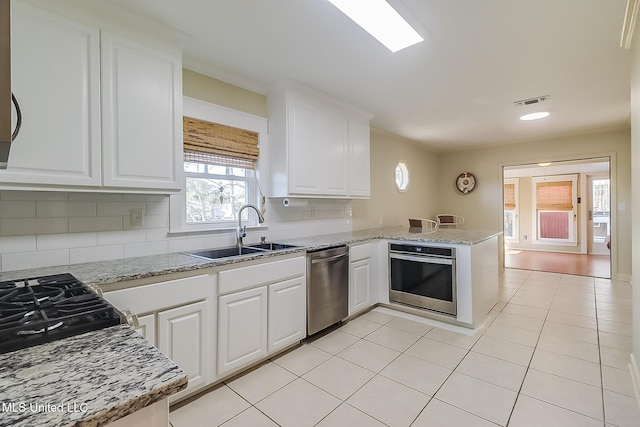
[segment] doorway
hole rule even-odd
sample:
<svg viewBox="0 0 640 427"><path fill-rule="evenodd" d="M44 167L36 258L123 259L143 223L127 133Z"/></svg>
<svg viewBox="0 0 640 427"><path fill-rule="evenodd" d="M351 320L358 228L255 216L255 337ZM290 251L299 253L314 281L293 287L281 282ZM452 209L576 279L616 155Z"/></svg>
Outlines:
<svg viewBox="0 0 640 427"><path fill-rule="evenodd" d="M504 267L611 278L611 256L609 246L611 231L611 194L610 161L609 157L503 166L504 222Z"/></svg>

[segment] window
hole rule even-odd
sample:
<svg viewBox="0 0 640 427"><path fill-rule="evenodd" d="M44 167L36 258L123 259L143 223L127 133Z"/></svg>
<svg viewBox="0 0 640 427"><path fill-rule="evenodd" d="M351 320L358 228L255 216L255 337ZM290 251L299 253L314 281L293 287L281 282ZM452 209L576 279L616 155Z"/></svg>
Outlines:
<svg viewBox="0 0 640 427"><path fill-rule="evenodd" d="M562 244L571 243L577 243L576 236L576 197L577 175L567 175L565 176L551 176L531 179L535 186L534 199L535 197L536 227L537 243L558 243Z"/></svg>
<svg viewBox="0 0 640 427"><path fill-rule="evenodd" d="M266 133L266 119L185 97L184 101L183 138L184 155L183 168L183 191L176 195L172 195L170 201L170 221L171 231L179 232L231 228L237 225L237 213L242 205L249 203L258 205L259 186L257 180L257 173L259 157L259 142ZM257 217L253 211L244 210L242 220L249 225L257 225Z"/></svg>
<svg viewBox="0 0 640 427"><path fill-rule="evenodd" d="M399 192L406 192L409 182L409 173L407 165L403 162L399 162L395 169L395 183L397 188Z"/></svg>
<svg viewBox="0 0 640 427"><path fill-rule="evenodd" d="M517 202L518 198L518 179L504 179L504 239L514 242L519 241L518 212L518 206Z"/></svg>

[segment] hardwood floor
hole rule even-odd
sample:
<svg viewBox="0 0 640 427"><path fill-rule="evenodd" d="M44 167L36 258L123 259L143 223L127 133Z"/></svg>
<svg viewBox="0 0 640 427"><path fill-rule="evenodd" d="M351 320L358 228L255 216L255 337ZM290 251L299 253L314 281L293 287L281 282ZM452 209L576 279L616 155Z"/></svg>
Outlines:
<svg viewBox="0 0 640 427"><path fill-rule="evenodd" d="M508 250L505 256L505 267L509 268L530 270L559 273L604 278L610 278L610 255L591 255L536 251L514 250Z"/></svg>

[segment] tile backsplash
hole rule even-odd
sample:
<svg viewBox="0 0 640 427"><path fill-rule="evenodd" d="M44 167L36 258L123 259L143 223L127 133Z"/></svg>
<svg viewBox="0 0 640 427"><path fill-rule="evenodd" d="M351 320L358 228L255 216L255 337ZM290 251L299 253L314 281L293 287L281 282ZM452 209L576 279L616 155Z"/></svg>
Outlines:
<svg viewBox="0 0 640 427"><path fill-rule="evenodd" d="M0 191L0 271L6 271L107 260L194 250L231 245L235 243L235 233L231 231L218 231L202 233L169 233L169 197L162 195L56 192ZM281 199L266 199L266 229L249 230L246 242L256 242L264 235L270 240L346 231L351 231L351 202L347 200L319 199L307 199L305 206L284 208ZM131 209L143 209L143 225L137 226L131 224Z"/></svg>

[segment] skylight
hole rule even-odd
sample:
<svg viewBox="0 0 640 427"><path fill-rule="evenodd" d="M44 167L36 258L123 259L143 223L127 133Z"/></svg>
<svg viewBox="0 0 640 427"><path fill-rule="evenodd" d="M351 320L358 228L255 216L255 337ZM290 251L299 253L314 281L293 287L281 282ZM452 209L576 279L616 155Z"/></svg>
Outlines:
<svg viewBox="0 0 640 427"><path fill-rule="evenodd" d="M405 48L423 41L423 37L419 35L392 6L384 0L327 0L331 3L385 46L394 53Z"/></svg>

